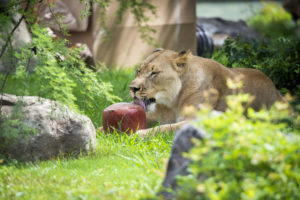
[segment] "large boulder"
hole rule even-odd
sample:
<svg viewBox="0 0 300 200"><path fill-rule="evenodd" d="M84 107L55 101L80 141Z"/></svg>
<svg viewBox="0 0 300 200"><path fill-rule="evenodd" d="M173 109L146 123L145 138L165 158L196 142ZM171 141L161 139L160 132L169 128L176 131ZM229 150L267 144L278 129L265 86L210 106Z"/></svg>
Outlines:
<svg viewBox="0 0 300 200"><path fill-rule="evenodd" d="M32 96L27 96L19 97L14 95L4 94L2 97L0 94L0 99L2 99L2 105L1 109L2 115L9 118L12 113L15 112L14 107L17 103L20 107L23 116L21 122L25 126L35 130L36 133L25 138L21 137L17 138L12 144L8 145L5 153L16 159L24 161L46 160L47 159L54 158L59 155L77 155L82 152L86 152L93 149L95 147L96 133L95 129L91 121L88 117L78 114L57 102L50 100Z"/></svg>

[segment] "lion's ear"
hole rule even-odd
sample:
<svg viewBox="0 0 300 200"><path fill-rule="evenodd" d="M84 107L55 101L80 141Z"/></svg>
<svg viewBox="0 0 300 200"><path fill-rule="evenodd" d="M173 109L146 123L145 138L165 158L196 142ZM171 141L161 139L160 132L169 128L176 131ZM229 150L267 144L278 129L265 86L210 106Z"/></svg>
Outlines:
<svg viewBox="0 0 300 200"><path fill-rule="evenodd" d="M180 72L178 73L182 73L186 70L187 66L188 59L191 54L192 54L190 50L186 50L188 51L183 51L179 52L176 58L175 59L176 64L175 68L176 66L176 71Z"/></svg>
<svg viewBox="0 0 300 200"><path fill-rule="evenodd" d="M192 54L190 50L188 49L189 50L184 50L179 52L178 55L178 57L187 57Z"/></svg>
<svg viewBox="0 0 300 200"><path fill-rule="evenodd" d="M153 53L158 52L164 50L163 48L158 48L156 49L155 49L151 52Z"/></svg>

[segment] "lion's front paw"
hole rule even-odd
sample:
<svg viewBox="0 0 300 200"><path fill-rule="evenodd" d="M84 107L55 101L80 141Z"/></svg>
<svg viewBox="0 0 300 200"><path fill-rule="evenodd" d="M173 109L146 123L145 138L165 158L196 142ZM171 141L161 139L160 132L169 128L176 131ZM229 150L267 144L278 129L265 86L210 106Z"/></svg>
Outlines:
<svg viewBox="0 0 300 200"><path fill-rule="evenodd" d="M149 134L152 129L151 130L147 129L140 129L142 130L138 130L136 133L139 137L144 138Z"/></svg>

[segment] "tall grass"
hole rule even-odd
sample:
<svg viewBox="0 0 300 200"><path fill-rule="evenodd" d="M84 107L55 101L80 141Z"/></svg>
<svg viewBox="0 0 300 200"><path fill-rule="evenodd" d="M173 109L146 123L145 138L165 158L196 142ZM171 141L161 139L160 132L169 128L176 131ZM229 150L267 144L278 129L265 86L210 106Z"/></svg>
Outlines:
<svg viewBox="0 0 300 200"><path fill-rule="evenodd" d="M134 79L134 75L135 75L134 69L122 69L118 70L114 69L108 70L109 69L105 69L103 70L97 74L98 78L105 82L109 82L112 84L113 88L111 94L121 98L118 100L114 102L131 102L132 100L129 93L129 86L130 82ZM104 102L99 102L99 103L90 117L96 126L101 126L102 124L102 111L112 103L108 101L102 101Z"/></svg>
<svg viewBox="0 0 300 200"><path fill-rule="evenodd" d="M105 134L98 131L97 138L97 147L95 151L88 154L77 157L61 157L48 161L41 161L33 163L17 163L12 162L1 165L0 159L0 199L107 199L136 199L153 196L161 185L162 180L164 176L165 165L171 148L172 134L162 133L154 137L149 137L142 140L135 135L127 135L123 133ZM96 77L106 82L110 82L113 86L112 94L118 96L121 101L130 102L131 98L129 94L129 85L134 75L134 70L104 70L98 73ZM112 103L103 101L105 102L99 102L91 116L94 123L101 125L102 121L102 113L103 109Z"/></svg>
<svg viewBox="0 0 300 200"><path fill-rule="evenodd" d="M98 131L97 145L97 149L88 155L82 155L77 158L65 158L59 157L54 160L32 163L20 164L0 165L0 199L136 199L154 196L160 186L164 176L165 164L169 155L172 138L172 134L160 134L156 136L142 140L135 136L129 136L125 134L117 134L117 133L106 135Z"/></svg>

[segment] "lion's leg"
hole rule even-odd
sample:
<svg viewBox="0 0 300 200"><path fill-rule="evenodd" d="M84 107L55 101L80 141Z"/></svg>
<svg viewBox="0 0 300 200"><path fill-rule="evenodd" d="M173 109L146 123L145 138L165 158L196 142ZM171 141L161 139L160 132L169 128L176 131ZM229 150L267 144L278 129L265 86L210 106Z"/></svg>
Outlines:
<svg viewBox="0 0 300 200"><path fill-rule="evenodd" d="M179 128L188 123L187 121L183 121L179 122L170 124L166 124L158 126L151 128L138 130L136 133L137 134L142 138L145 138L147 135L151 134L151 136L153 136L160 132L166 132L173 131L177 131ZM102 125L101 127L96 130L103 132L104 130Z"/></svg>
<svg viewBox="0 0 300 200"><path fill-rule="evenodd" d="M139 130L135 133L137 134L142 138L143 138L150 134L152 136L156 135L158 133L162 132L175 131L177 130L184 125L188 123L187 121L183 121L179 122L170 124L166 124L151 128Z"/></svg>

